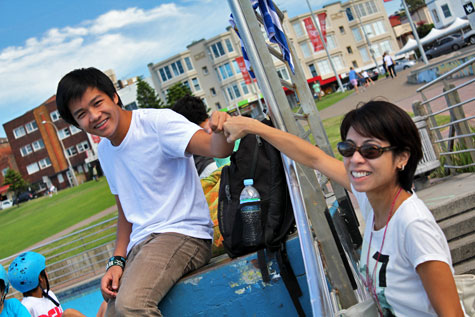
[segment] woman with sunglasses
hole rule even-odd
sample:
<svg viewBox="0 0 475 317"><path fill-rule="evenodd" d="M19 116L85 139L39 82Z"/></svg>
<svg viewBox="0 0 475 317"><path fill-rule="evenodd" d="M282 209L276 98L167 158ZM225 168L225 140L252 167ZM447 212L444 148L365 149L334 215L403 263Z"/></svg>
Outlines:
<svg viewBox="0 0 475 317"><path fill-rule="evenodd" d="M258 134L292 159L320 171L353 193L356 198L367 225L365 229L363 244L359 267L362 279L375 301L382 316L463 316L454 280L450 251L445 237L430 211L412 190L414 174L418 163L422 156L421 143L418 131L409 115L397 106L385 101L371 101L345 115L340 128L341 137L343 141L338 144L338 150L343 157L343 162L328 155L317 147L291 134L272 128L253 119L242 117L231 117L224 125L228 141L233 141L249 134Z"/></svg>

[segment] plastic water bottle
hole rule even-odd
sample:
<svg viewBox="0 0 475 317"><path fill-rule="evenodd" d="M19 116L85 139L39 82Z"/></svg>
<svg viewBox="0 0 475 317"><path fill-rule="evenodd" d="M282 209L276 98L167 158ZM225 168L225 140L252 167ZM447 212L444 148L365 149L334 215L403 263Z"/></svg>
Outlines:
<svg viewBox="0 0 475 317"><path fill-rule="evenodd" d="M244 246L256 246L260 243L262 234L261 219L261 213L260 196L257 190L253 186L253 179L245 179L244 184L245 186L240 195L240 200L241 208L240 210L243 223L243 234L242 236Z"/></svg>

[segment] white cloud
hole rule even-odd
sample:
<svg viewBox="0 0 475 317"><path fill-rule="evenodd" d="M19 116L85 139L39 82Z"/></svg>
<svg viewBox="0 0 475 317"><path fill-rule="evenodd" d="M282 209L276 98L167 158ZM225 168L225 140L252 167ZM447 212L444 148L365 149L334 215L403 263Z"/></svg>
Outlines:
<svg viewBox="0 0 475 317"><path fill-rule="evenodd" d="M103 70L114 69L119 78L141 75L149 76L146 64L158 61L185 50L187 45L194 40L211 37L225 31L229 13L227 2L220 0L189 1L184 7L174 3L164 4L149 10L130 8L121 11L115 10L107 12L93 20L85 21L79 25L62 28L52 28L41 37L27 39L23 46L9 47L0 51L0 81L2 85L0 92L0 125L39 105L55 93L57 83L63 75L75 68L93 66Z"/></svg>

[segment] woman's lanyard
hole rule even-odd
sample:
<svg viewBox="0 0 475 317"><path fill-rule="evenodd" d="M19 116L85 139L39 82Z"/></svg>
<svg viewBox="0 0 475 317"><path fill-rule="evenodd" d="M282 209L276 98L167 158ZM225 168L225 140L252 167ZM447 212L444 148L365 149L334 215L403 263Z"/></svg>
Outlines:
<svg viewBox="0 0 475 317"><path fill-rule="evenodd" d="M376 287L374 283L375 274L381 253L384 245L388 224L392 214L395 203L399 195L402 190L400 187L392 202L388 217L386 223L380 250L377 257L372 275L370 278L369 269L368 271L370 251L373 236L374 220L374 211L373 214L373 220L371 230L370 238L368 248L366 263L366 281L365 285L369 290L371 294L375 299L377 303L380 314L382 311L377 295L376 291Z"/></svg>

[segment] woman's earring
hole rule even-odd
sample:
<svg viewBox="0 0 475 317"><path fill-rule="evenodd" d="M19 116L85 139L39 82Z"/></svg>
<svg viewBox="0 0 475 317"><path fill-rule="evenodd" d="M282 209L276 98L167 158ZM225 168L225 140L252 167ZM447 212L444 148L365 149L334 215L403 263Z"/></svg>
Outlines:
<svg viewBox="0 0 475 317"><path fill-rule="evenodd" d="M401 165L403 166L399 168L400 171L404 171L405 167L405 165Z"/></svg>

